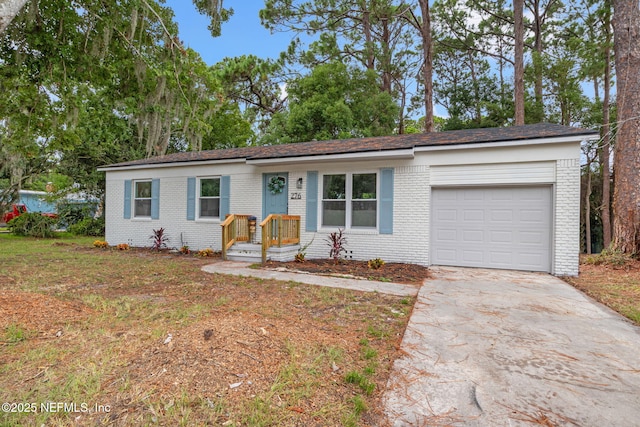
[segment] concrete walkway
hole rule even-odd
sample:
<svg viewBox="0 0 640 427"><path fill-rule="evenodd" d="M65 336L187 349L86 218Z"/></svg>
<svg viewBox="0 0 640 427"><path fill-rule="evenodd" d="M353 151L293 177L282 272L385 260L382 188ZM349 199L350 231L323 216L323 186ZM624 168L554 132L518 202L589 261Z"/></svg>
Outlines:
<svg viewBox="0 0 640 427"><path fill-rule="evenodd" d="M393 426L445 426L640 426L640 329L616 313L595 302L558 278L545 274L440 267L431 269L437 278L426 282L421 289L402 343L406 355L396 361L383 399L389 420Z"/></svg>
<svg viewBox="0 0 640 427"><path fill-rule="evenodd" d="M252 263L228 261L223 261L203 266L202 270L209 273L216 273L243 276L248 276L266 279L289 281L322 286L355 290L369 292L376 292L393 295L404 296L414 296L418 294L419 287L410 285L394 283L342 278L331 276L309 274L307 273L290 272L279 270L271 270L255 268L249 268Z"/></svg>

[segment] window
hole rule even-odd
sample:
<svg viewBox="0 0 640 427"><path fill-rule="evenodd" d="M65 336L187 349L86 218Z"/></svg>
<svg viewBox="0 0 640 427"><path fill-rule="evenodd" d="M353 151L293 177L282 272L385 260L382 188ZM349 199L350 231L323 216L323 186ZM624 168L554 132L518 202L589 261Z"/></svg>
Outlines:
<svg viewBox="0 0 640 427"><path fill-rule="evenodd" d="M355 174L323 175L322 205L322 225L330 227L375 228L377 224L377 173L366 173L364 174Z"/></svg>
<svg viewBox="0 0 640 427"><path fill-rule="evenodd" d="M219 218L220 214L220 178L201 178L199 181L199 185L198 210L200 218Z"/></svg>
<svg viewBox="0 0 640 427"><path fill-rule="evenodd" d="M134 181L134 217L151 217L151 205L152 199L151 195L152 191L152 181Z"/></svg>
<svg viewBox="0 0 640 427"><path fill-rule="evenodd" d="M324 175L323 179L322 226L335 226L344 227L346 222L346 175Z"/></svg>
<svg viewBox="0 0 640 427"><path fill-rule="evenodd" d="M354 174L352 181L352 227L370 227L375 228L377 223L376 173L370 174Z"/></svg>

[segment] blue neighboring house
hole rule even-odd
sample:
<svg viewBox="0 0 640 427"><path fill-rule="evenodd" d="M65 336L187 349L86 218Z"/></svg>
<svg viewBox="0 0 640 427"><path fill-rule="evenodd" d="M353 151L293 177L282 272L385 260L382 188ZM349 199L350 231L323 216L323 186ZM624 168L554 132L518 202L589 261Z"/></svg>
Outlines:
<svg viewBox="0 0 640 427"><path fill-rule="evenodd" d="M26 205L28 212L56 213L56 207L55 203L52 203L45 200L45 196L49 193L41 191L24 190L20 190L18 203Z"/></svg>

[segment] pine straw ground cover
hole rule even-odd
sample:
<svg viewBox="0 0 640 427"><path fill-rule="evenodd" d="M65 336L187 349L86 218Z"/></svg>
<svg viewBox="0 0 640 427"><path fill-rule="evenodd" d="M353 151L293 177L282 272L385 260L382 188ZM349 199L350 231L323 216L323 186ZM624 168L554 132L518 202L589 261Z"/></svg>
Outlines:
<svg viewBox="0 0 640 427"><path fill-rule="evenodd" d="M125 426L150 425L296 426L383 425L379 402L415 299L281 282L203 273L199 268L213 259L137 250L93 249L91 239L62 237L50 240L39 240L0 235L0 402L15 403L0 413L0 426L35 425L59 426L76 425L102 425Z"/></svg>
<svg viewBox="0 0 640 427"><path fill-rule="evenodd" d="M618 312L640 325L640 261L629 257L624 257L619 254L605 253L601 255L581 255L580 272L578 277L567 277L565 280L591 297Z"/></svg>

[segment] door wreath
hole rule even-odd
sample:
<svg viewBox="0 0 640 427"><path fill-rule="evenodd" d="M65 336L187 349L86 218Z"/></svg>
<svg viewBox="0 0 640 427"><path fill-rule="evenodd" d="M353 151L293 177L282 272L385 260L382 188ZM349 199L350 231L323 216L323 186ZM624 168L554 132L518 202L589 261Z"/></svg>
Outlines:
<svg viewBox="0 0 640 427"><path fill-rule="evenodd" d="M270 179L268 183L268 187L269 191L273 194L281 194L285 186L285 178L280 176L275 176Z"/></svg>

